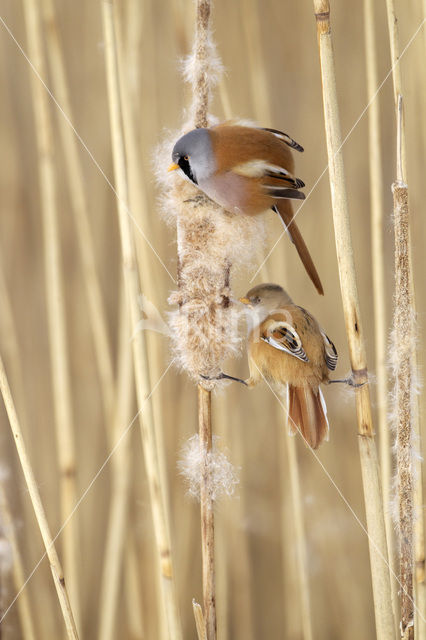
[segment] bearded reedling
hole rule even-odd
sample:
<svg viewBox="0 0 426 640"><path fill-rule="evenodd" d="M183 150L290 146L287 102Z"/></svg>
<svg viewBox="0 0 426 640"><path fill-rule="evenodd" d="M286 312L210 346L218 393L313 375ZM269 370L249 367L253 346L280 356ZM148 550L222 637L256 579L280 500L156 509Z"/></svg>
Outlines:
<svg viewBox="0 0 426 640"><path fill-rule="evenodd" d="M328 439L329 427L326 407L320 384L334 382L329 380L329 371L333 371L336 367L338 356L334 345L311 314L303 308L296 305L281 286L274 284L261 284L250 290L240 301L251 309L254 322L254 326L248 338L248 350L250 378L244 382L249 386L253 386L264 378L274 384L285 385L287 390L289 427L293 433L299 431L308 445L316 449L324 439Z"/></svg>

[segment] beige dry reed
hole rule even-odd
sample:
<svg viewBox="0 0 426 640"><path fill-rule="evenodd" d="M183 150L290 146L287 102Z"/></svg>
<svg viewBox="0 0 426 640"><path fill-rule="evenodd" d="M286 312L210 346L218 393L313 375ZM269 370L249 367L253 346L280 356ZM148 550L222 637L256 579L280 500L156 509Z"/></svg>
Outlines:
<svg viewBox="0 0 426 640"><path fill-rule="evenodd" d="M379 472L372 420L364 337L361 322L346 191L341 146L342 146L332 44L330 18L330 6L328 0L314 0L321 68L325 124L336 248L347 337L353 378L356 383L362 385L356 389L356 401L359 445L369 540L370 559L377 637L381 640L388 640L394 637L394 624L385 525Z"/></svg>
<svg viewBox="0 0 426 640"><path fill-rule="evenodd" d="M160 578L161 598L165 609L167 633L170 639L177 640L182 636L174 588L170 536L167 513L167 493L163 483L160 458L163 453L157 445L152 407L150 400L150 374L144 335L142 331L137 331L132 340L137 399L141 411L140 422L145 464L149 488ZM123 270L129 317L132 329L137 327L140 317L138 298L140 291L137 262L133 236L128 208L128 185L122 116L119 75L113 6L111 2L102 2L102 10L105 45L107 79L114 167L117 196L117 203L121 241Z"/></svg>
<svg viewBox="0 0 426 640"><path fill-rule="evenodd" d="M118 607L126 538L126 531L129 521L128 515L130 498L131 466L130 449L131 445L130 434L127 434L116 451L111 461L112 467L112 484L104 556L103 570L100 593L99 618L98 636L99 640L113 640L116 636L116 620ZM120 310L118 352L119 356L117 380L117 400L114 421L113 444L119 441L123 431L130 422L134 387L131 346L129 340L130 330L128 320L127 305L123 290L120 296Z"/></svg>
<svg viewBox="0 0 426 640"><path fill-rule="evenodd" d="M109 341L105 307L96 264L93 237L89 216L89 208L80 154L79 143L71 124L74 120L69 91L66 71L55 8L53 0L43 0L42 4L49 64L52 78L52 88L56 98L67 117L57 109L58 126L67 170L65 174L68 184L71 204L75 222L83 272L83 278L97 364L106 425L110 426L112 419L114 388L114 377L111 345Z"/></svg>
<svg viewBox="0 0 426 640"><path fill-rule="evenodd" d="M383 166L382 161L380 107L379 97L375 95L379 85L377 63L377 45L375 29L375 15L373 0L364 0L364 27L366 70L368 110L368 144L371 228L371 243L374 315L375 361L377 387L377 414L379 434L379 456L385 521L393 605L395 617L397 604L397 587L395 579L394 534L391 511L392 465L390 427L388 418L387 361L386 286L385 272L384 239Z"/></svg>
<svg viewBox="0 0 426 640"><path fill-rule="evenodd" d="M0 510L2 526L3 531L10 546L12 558L12 567L13 581L16 593L20 593L17 604L22 636L22 640L36 640L35 625L28 592L24 585L26 577L22 556L19 547L16 529L16 524L10 506L5 487L3 485L4 479L2 478L0 482Z"/></svg>
<svg viewBox="0 0 426 640"><path fill-rule="evenodd" d="M294 520L295 545L296 549L299 589L301 608L301 623L304 640L312 640L314 636L313 631L313 624L310 599L310 594L306 539L303 508L303 503L301 493L301 480L299 470L299 463L297 457L297 440L288 428L287 439L286 443L292 502L292 512Z"/></svg>
<svg viewBox="0 0 426 640"><path fill-rule="evenodd" d="M65 297L61 253L54 153L54 141L47 94L38 77L30 69L32 95L38 155L38 165L44 244L45 278L48 326L55 426L60 479L61 518L63 523L72 511L76 503L76 469L72 399L71 394L66 322ZM62 542L64 554L64 565L77 626L80 618L79 612L78 557L78 527L76 518L72 518L63 531ZM33 65L42 78L46 77L39 8L36 0L23 0L28 46L28 53Z"/></svg>
<svg viewBox="0 0 426 640"><path fill-rule="evenodd" d="M13 437L34 511L38 523L49 562L61 609L67 633L67 637L71 640L78 640L78 635L65 583L64 575L49 527L32 468L23 439L22 433L3 363L0 356L0 389L7 413Z"/></svg>
<svg viewBox="0 0 426 640"><path fill-rule="evenodd" d="M415 374L412 355L416 348L414 309L412 296L411 251L409 225L408 188L403 179L402 162L398 162L400 179L393 183L392 188L394 199L395 265L395 291L392 346L392 358L395 382L394 397L394 415L396 430L396 485L398 508L398 532L400 568L401 636L405 640L414 640L414 594L413 583L414 561L414 521L415 517L413 487L414 441L413 410L415 406ZM398 143L401 139L402 98L399 98L399 112ZM401 148L398 144L398 160L401 161Z"/></svg>
<svg viewBox="0 0 426 640"><path fill-rule="evenodd" d="M402 74L400 62L399 32L394 0L386 0L391 59L394 95L395 117L397 136L397 181L407 183L406 143L404 113L400 98L403 94L402 87ZM426 612L425 548L424 518L419 515L414 519L414 550L416 578L415 583L417 612ZM424 514L423 495L423 467L419 457L414 462L415 467L414 480L414 493L415 511L419 514ZM413 422L416 439L420 440L421 429L419 399L415 397L413 403L413 412L411 418ZM426 623L424 615L416 615L416 634L422 640L426 640ZM416 299L414 287L414 278L410 279L412 311L416 313ZM414 344L411 357L413 372L417 373L417 351ZM411 274L413 271L412 258L410 250L409 255ZM410 237L410 227L408 233Z"/></svg>

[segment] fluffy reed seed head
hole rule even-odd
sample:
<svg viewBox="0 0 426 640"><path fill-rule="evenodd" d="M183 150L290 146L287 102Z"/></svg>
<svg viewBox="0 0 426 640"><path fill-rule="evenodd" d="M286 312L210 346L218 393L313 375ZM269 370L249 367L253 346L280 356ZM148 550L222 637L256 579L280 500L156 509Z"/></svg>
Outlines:
<svg viewBox="0 0 426 640"><path fill-rule="evenodd" d="M218 443L220 439L218 436L213 436L213 445L211 450L205 453L199 443L199 436L196 434L189 438L183 447L181 453L181 458L178 463L178 468L188 487L188 494L198 500L200 499L200 483L206 468L210 480L209 485L210 499L216 502L222 497L226 496L230 497L234 495L237 486L239 482L238 471L240 470L230 462L224 452L218 450Z"/></svg>

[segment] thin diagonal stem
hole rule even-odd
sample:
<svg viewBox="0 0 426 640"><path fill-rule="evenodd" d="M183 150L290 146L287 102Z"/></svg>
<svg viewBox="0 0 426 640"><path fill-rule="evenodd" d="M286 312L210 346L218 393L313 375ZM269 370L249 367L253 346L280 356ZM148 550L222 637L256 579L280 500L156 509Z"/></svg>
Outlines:
<svg viewBox="0 0 426 640"><path fill-rule="evenodd" d="M49 561L52 574L64 620L68 638L72 640L79 640L65 584L64 576L47 520L29 458L26 449L7 378L2 360L0 356L0 389L8 416L13 438L15 443L29 493Z"/></svg>

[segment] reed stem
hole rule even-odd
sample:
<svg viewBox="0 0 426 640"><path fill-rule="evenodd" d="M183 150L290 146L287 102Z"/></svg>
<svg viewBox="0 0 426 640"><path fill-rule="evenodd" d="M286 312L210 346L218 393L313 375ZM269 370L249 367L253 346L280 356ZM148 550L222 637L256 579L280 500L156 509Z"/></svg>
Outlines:
<svg viewBox="0 0 426 640"><path fill-rule="evenodd" d="M121 576L126 529L128 522L128 511L130 495L131 466L130 461L130 435L128 434L121 443L112 459L112 486L104 558L100 600L100 619L98 636L99 640L112 640L115 636L115 625L120 592ZM129 333L127 305L124 293L121 295L118 350L119 356L117 383L117 404L114 422L113 443L118 442L129 421L133 396L133 374L131 345L129 341Z"/></svg>
<svg viewBox="0 0 426 640"><path fill-rule="evenodd" d="M394 197L395 264L394 347L397 351L395 378L396 444L399 547L400 569L401 637L408 640L414 640L414 605L413 574L414 570L413 537L414 508L413 483L413 430L412 413L414 401L413 384L412 354L415 341L415 330L413 313L411 261L410 257L411 249L409 226L408 187L404 182L398 180L391 185ZM399 143L402 124L402 96L399 102L398 141ZM398 162L402 156L398 145Z"/></svg>
<svg viewBox="0 0 426 640"><path fill-rule="evenodd" d="M65 303L58 219L53 133L47 100L48 96L40 80L31 71L31 84L38 154L38 165L44 241L45 276L54 412L60 479L61 521L65 522L76 503L76 470L73 416L66 326ZM69 585L70 598L73 606L77 627L79 620L79 596L77 560L78 535L76 518L71 518L63 532L64 565ZM35 68L42 78L46 77L38 2L34 0L23 0L29 56Z"/></svg>
<svg viewBox="0 0 426 640"><path fill-rule="evenodd" d="M17 601L17 605L23 640L36 640L35 626L30 604L28 590L24 588L25 578L25 574L22 556L19 547L14 520L10 507L9 501L2 483L0 481L0 509L2 524L5 536L10 546L12 554L12 568L13 580L16 592L21 592Z"/></svg>
<svg viewBox="0 0 426 640"><path fill-rule="evenodd" d="M325 126L327 145L335 238L343 307L352 373L356 382L362 385L356 389L356 401L360 455L369 539L370 558L377 637L381 640L388 640L394 637L394 626L385 524L379 472L372 420L364 337L361 323L346 190L344 174L341 137L331 33L329 0L314 0L321 69Z"/></svg>
<svg viewBox="0 0 426 640"><path fill-rule="evenodd" d="M292 500L292 512L294 520L295 542L297 558L298 575L301 607L301 617L304 640L313 640L313 632L309 584L307 566L306 536L303 513L301 493L301 483L299 471L299 465L297 457L297 445L296 438L288 433L286 439L288 462L288 470L290 477L290 481Z"/></svg>
<svg viewBox="0 0 426 640"><path fill-rule="evenodd" d="M43 11L50 67L54 92L67 117L58 112L58 125L67 169L65 176L68 182L71 203L74 216L83 271L83 278L97 364L106 425L111 425L114 400L114 377L111 346L109 341L104 302L96 264L92 230L89 219L89 211L81 161L79 155L78 140L70 124L74 119L69 92L64 59L53 0L43 0Z"/></svg>
<svg viewBox="0 0 426 640"><path fill-rule="evenodd" d="M405 131L404 113L402 101L402 74L399 60L400 54L398 24L394 0L386 0L390 46L396 120L397 144L396 165L397 182L407 183L407 177ZM423 493L423 467L419 459L412 463L416 466L413 482L415 507L414 532L416 580L416 599L417 611L426 612L425 550L424 516ZM420 422L420 410L418 397L414 397L413 401L411 418L416 439L420 442L421 427ZM426 640L426 623L423 616L416 615L416 634L420 640ZM411 361L412 371L417 376L418 367L415 340L412 346ZM414 277L410 278L412 314L416 314L416 298L414 284ZM410 224L408 227L409 261L410 274L414 274L412 261L410 231Z"/></svg>
<svg viewBox="0 0 426 640"><path fill-rule="evenodd" d="M214 543L214 507L211 492L211 473L209 461L212 448L211 394L211 393L198 384L199 428L199 442L202 452L204 465L201 477L200 488L201 523L202 553L203 590L204 608L204 616L207 640L214 640L216 636L216 613L215 590Z"/></svg>
<svg viewBox="0 0 426 640"><path fill-rule="evenodd" d="M378 97L374 98L379 83L377 68L377 46L375 28L374 0L364 0L364 26L367 87L367 99L370 106L368 112L368 145L369 169L371 225L371 241L374 313L375 361L377 384L377 411L379 434L379 454L384 511L389 562L391 570L390 576L395 618L397 603L397 589L395 580L394 531L391 514L391 494L392 474L390 428L388 417L387 364L387 342L388 330L386 322L386 293L384 243L383 167L381 145L380 103Z"/></svg>
<svg viewBox="0 0 426 640"><path fill-rule="evenodd" d="M0 356L0 391L2 395L11 428L13 439L15 443L31 501L44 543L60 605L68 637L71 640L78 640L78 635L71 608L65 582L64 576L47 520L31 465L24 442L21 429L10 390L2 359Z"/></svg>
<svg viewBox="0 0 426 640"><path fill-rule="evenodd" d="M166 616L168 637L172 640L179 640L182 636L174 590L170 537L168 525L166 491L162 481L161 465L158 458L164 453L158 449L156 438L152 404L148 398L150 391L150 374L145 339L142 331L137 331L132 341L133 349L133 356L138 404L141 409L140 420L141 433L150 498L160 573L161 592ZM102 10L106 57L106 66L112 145L121 243L124 278L130 323L133 331L137 326L140 318L138 303L138 297L140 290L137 262L133 236L128 213L128 185L122 116L122 112L113 7L112 2L102 1Z"/></svg>

